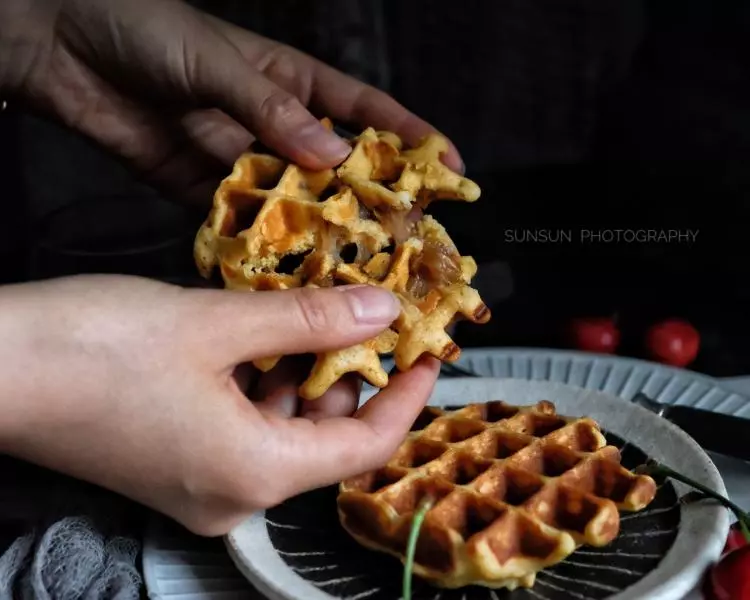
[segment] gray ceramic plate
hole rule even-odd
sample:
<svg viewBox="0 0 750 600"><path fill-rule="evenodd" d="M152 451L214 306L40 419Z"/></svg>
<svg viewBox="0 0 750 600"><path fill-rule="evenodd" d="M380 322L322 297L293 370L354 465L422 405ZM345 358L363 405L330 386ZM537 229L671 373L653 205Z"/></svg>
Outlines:
<svg viewBox="0 0 750 600"><path fill-rule="evenodd" d="M696 372L632 358L565 350L553 350L529 348L484 348L463 350L456 365L482 377L509 378L565 383L582 388L603 391L629 400L639 391L661 403L672 405L688 406L750 419L750 403L747 398L723 386L716 380ZM387 359L382 362L387 371L393 366L392 360Z"/></svg>
<svg viewBox="0 0 750 600"><path fill-rule="evenodd" d="M695 588L707 566L719 556L730 524L727 511L714 504L703 503L682 505L677 501L688 489L669 481L661 486L655 502L643 512L623 519L619 537L605 549L581 548L563 563L541 573L532 590L494 591L476 587L444 592L416 582L414 600L514 600L571 598L575 600L628 599L679 600ZM225 542L236 565L251 582L272 600L399 600L401 569L400 562L358 546L338 525L335 503L336 488L327 488L297 497L264 513L257 513L228 535ZM611 394L558 383L509 379L471 379L440 380L429 403L443 407L499 399L515 404L532 404L541 399L553 400L561 414L591 416L601 424L611 443L622 446L627 442L622 462L630 468L650 457L659 460L725 494L722 479L710 459L688 435L666 421ZM363 394L364 401L372 392Z"/></svg>

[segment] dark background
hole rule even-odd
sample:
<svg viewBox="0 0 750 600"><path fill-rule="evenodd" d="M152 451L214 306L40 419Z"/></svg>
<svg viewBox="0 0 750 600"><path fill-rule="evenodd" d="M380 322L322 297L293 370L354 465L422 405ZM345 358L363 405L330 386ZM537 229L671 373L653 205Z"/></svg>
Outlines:
<svg viewBox="0 0 750 600"><path fill-rule="evenodd" d="M462 152L468 173L483 189L482 199L474 205L445 205L434 208L463 253L473 255L481 265L503 260L511 269L512 295L493 303L493 319L489 325L462 327L456 337L462 345L565 346L560 333L570 317L618 314L625 339L623 353L640 355L644 327L659 318L680 317L690 320L702 333L702 349L694 368L718 376L750 373L747 307L749 272L745 238L750 200L750 4L736 0L711 1L525 0L441 2L377 0L208 0L192 3L255 31L293 45L387 91L450 136ZM0 248L3 282L38 277L38 268L30 268L35 232L46 215L81 198L123 194L135 197L156 195L87 141L14 109L0 115L0 191L8 208ZM699 229L695 244L583 244L576 240L580 228ZM506 232L543 228L572 230L573 243L509 243ZM96 224L114 232L120 217ZM155 199L159 219L165 215L164 201ZM488 299L493 297L493 282L483 281ZM138 220L147 221L153 216L139 211Z"/></svg>

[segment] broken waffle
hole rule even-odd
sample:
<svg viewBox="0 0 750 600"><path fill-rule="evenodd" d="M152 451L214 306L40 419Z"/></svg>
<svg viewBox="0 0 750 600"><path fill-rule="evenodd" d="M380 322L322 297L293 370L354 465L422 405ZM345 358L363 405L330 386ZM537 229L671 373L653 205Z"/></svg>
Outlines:
<svg viewBox="0 0 750 600"><path fill-rule="evenodd" d="M195 238L194 255L199 272L208 279L217 267L226 288L236 290L279 290L301 287L328 287L345 284L372 284L392 291L401 302L401 314L389 329L367 342L343 349L319 354L308 378L300 386L300 396L309 399L317 398L346 373L357 372L374 386L383 387L389 382L379 356L392 352L398 369L405 372L425 353L444 361L455 361L461 353L445 329L461 316L479 324L489 321L490 312L470 283L477 270L473 258L461 256L444 228L424 211L434 200L451 199L474 202L481 193L476 183L451 171L440 159L449 146L447 140L438 134L429 135L415 148L405 149L398 135L367 129L352 141L353 150L339 168L313 172L266 153L249 151L238 158L230 175L218 186L211 211ZM254 363L262 372L272 369L281 357L269 357Z"/></svg>
<svg viewBox="0 0 750 600"><path fill-rule="evenodd" d="M525 408L495 401L484 404L472 404L452 412L429 406L423 410L403 444L383 468L341 482L337 504L342 526L363 546L394 555L403 561L415 512L424 498L433 499L419 533L413 571L437 587L456 588L471 585L513 589L533 586L537 572L563 560L581 545L605 546L619 533L619 511L640 511L656 496L656 483L648 476L636 475L621 466L619 449L608 445L596 422L590 419L559 416L549 400Z"/></svg>

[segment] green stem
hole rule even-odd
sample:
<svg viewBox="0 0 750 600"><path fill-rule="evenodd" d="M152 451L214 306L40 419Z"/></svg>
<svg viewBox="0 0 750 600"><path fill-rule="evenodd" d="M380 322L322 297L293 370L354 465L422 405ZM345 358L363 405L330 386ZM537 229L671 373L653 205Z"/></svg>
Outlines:
<svg viewBox="0 0 750 600"><path fill-rule="evenodd" d="M404 570L402 592L402 600L411 600L411 588L414 560L419 533L426 514L433 504L433 499L427 495L420 503L413 517L410 533L407 545Z"/></svg>
<svg viewBox="0 0 750 600"><path fill-rule="evenodd" d="M747 543L750 544L750 527L748 527L748 523L744 520L738 517L739 526Z"/></svg>
<svg viewBox="0 0 750 600"><path fill-rule="evenodd" d="M651 462L636 469L637 472L647 474L660 475L674 479L692 487L698 490L707 496L716 500L734 513L739 523L740 528L747 542L750 543L750 515L730 500L711 489L663 464Z"/></svg>

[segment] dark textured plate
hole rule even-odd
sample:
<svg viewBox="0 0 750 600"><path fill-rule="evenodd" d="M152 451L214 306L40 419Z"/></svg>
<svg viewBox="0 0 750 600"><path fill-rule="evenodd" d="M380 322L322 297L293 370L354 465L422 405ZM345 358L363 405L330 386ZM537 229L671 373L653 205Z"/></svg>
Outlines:
<svg viewBox="0 0 750 600"><path fill-rule="evenodd" d="M622 514L620 535L605 548L582 547L564 561L539 573L534 588L511 591L472 587L442 591L414 577L413 600L514 600L547 599L599 600L604 598L674 600L683 598L700 580L703 570L721 551L728 527L727 511L708 503L682 505L677 499L688 490L683 485L667 482L660 485L656 499L642 513ZM234 562L251 582L273 600L327 600L332 598L351 600L400 600L403 567L396 558L360 547L341 527L336 508L337 487L330 487L301 495L249 519L227 537L227 545ZM474 378L439 381L430 404L451 408L459 398L462 404L500 398L518 405L532 404L541 399L554 400L560 414L590 416L605 426L608 442L623 449L623 464L630 469L653 457L722 492L725 487L709 458L684 432L650 412L605 393L549 382Z"/></svg>

